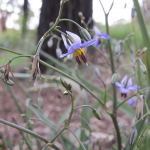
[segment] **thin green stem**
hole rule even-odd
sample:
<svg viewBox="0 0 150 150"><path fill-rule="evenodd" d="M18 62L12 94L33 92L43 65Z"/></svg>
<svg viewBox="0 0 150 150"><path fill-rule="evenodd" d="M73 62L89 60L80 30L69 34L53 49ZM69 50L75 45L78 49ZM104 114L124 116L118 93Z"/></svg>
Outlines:
<svg viewBox="0 0 150 150"><path fill-rule="evenodd" d="M53 139L50 143L53 143L60 134L68 128L64 127Z"/></svg>
<svg viewBox="0 0 150 150"><path fill-rule="evenodd" d="M130 67L134 68L134 66L128 65L123 65L125 66L121 66L116 72L117 72L121 71L119 70L126 67Z"/></svg>
<svg viewBox="0 0 150 150"><path fill-rule="evenodd" d="M17 58L22 57L32 57L32 55L21 55L14 57L9 60L11 61Z"/></svg>
<svg viewBox="0 0 150 150"><path fill-rule="evenodd" d="M135 94L131 96L126 99L122 102L116 107L115 112L116 112L118 108L122 105L129 99L137 95L138 94Z"/></svg>
<svg viewBox="0 0 150 150"><path fill-rule="evenodd" d="M73 23L79 27L80 28L82 27L76 22L70 19L62 18L64 19L59 19L59 22L64 21L68 21Z"/></svg>
<svg viewBox="0 0 150 150"><path fill-rule="evenodd" d="M67 128L75 137L79 142L84 150L86 150L86 149L82 143L79 139L70 128Z"/></svg>
<svg viewBox="0 0 150 150"><path fill-rule="evenodd" d="M23 55L23 54L9 50L5 48L0 46L0 50L6 51L11 53L19 55Z"/></svg>
<svg viewBox="0 0 150 150"><path fill-rule="evenodd" d="M74 110L82 107L87 107L91 108L95 110L96 109L89 105L81 105L79 106L74 108Z"/></svg>
<svg viewBox="0 0 150 150"><path fill-rule="evenodd" d="M106 13L102 3L101 0L99 0L100 3L104 13L106 16Z"/></svg>
<svg viewBox="0 0 150 150"><path fill-rule="evenodd" d="M141 92L141 91L150 90L150 87L148 87L146 88L138 90Z"/></svg>

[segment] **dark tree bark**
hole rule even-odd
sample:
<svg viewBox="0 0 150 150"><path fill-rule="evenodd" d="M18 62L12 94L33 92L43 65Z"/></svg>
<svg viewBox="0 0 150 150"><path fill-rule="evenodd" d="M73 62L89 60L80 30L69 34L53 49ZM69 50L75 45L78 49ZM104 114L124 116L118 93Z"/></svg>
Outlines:
<svg viewBox="0 0 150 150"><path fill-rule="evenodd" d="M85 17L85 21L86 23L91 16L92 18L92 0L70 0L66 3L65 4L62 13L62 14L61 18L65 18L74 20L75 21L81 25L80 17L78 16L78 12L80 12L81 11ZM56 19L58 15L59 9L60 0L43 0L42 8L41 9L40 20L38 30L38 42L43 35L49 28L49 23L51 22L55 22ZM65 32L66 30L71 31L77 34L79 34L78 27L70 22L60 22L59 25L60 26L62 31ZM56 53L55 53L57 41L54 38L54 44L51 49L47 46L47 42L49 39L48 37L44 42L41 49L54 57L56 57ZM45 71L45 67L44 66L40 66L42 72ZM41 59L45 61L47 59L41 56ZM67 51L64 49L62 49L63 53ZM92 21L90 25L89 24L90 28L92 25ZM55 32L55 34L61 35L60 34ZM62 42L61 45L63 44Z"/></svg>

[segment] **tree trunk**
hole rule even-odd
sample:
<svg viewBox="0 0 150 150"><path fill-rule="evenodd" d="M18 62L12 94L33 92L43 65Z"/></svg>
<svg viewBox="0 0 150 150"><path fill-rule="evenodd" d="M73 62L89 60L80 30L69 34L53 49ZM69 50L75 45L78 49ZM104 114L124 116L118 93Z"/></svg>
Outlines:
<svg viewBox="0 0 150 150"><path fill-rule="evenodd" d="M78 17L78 12L82 12L85 17L85 21L86 23L91 16L92 18L92 0L68 0L70 1L66 2L63 9L61 18L65 18L74 20L75 21L81 25L81 21L79 15ZM56 19L58 15L59 11L60 4L60 0L43 0L42 8L41 9L40 20L38 30L38 42L40 39L49 28L50 28L49 25L50 22L55 22ZM70 22L60 22L59 25L61 27L60 30L64 32L67 30L73 32L77 34L79 34L78 27ZM57 41L58 40L54 39L54 43L52 47L50 49L47 45L47 41L50 39L48 37L44 42L41 49L54 57L56 57L56 53L55 53ZM40 66L42 72L46 70L47 69L43 66ZM63 52L63 53L67 51L66 50L64 47L63 49L61 48ZM42 55L41 58L41 59L45 61L46 61L46 57L45 59ZM54 31L54 33L60 36L60 34ZM61 46L62 48L63 43L61 41ZM91 24L88 26L91 27L92 25L92 21Z"/></svg>

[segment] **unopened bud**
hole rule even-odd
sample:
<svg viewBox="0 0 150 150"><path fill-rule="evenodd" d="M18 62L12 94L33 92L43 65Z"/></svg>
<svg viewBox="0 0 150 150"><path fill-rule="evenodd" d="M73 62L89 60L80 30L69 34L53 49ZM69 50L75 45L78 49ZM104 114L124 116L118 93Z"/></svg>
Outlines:
<svg viewBox="0 0 150 150"><path fill-rule="evenodd" d="M92 109L94 116L99 120L101 120L101 115L99 113L96 109Z"/></svg>
<svg viewBox="0 0 150 150"><path fill-rule="evenodd" d="M19 149L22 150L23 145L24 143L24 139L22 137L19 142Z"/></svg>
<svg viewBox="0 0 150 150"><path fill-rule="evenodd" d="M43 99L41 95L39 95L37 101L38 99L38 105L41 107L39 108L43 108Z"/></svg>
<svg viewBox="0 0 150 150"><path fill-rule="evenodd" d="M80 27L79 30L81 37L86 41L90 41L91 39L91 37L88 31L84 28Z"/></svg>
<svg viewBox="0 0 150 150"><path fill-rule="evenodd" d="M66 89L67 87L67 82L62 78L60 78L61 83Z"/></svg>
<svg viewBox="0 0 150 150"><path fill-rule="evenodd" d="M137 147L140 148L143 143L144 136L142 135L140 135L137 141Z"/></svg>
<svg viewBox="0 0 150 150"><path fill-rule="evenodd" d="M54 24L54 22L50 22L49 25L51 28Z"/></svg>
<svg viewBox="0 0 150 150"><path fill-rule="evenodd" d="M63 95L68 95L68 92L66 91L64 91Z"/></svg>
<svg viewBox="0 0 150 150"><path fill-rule="evenodd" d="M84 13L80 12L78 13L79 17L82 17L84 15L82 14Z"/></svg>
<svg viewBox="0 0 150 150"><path fill-rule="evenodd" d="M115 53L116 55L120 53L121 52L121 48L120 43L117 43L115 46Z"/></svg>
<svg viewBox="0 0 150 150"><path fill-rule="evenodd" d="M48 40L47 45L50 49L53 45L53 38L52 37Z"/></svg>
<svg viewBox="0 0 150 150"><path fill-rule="evenodd" d="M128 142L129 140L129 144L131 147L134 143L136 139L137 135L137 131L136 127L132 129L131 130L129 133Z"/></svg>
<svg viewBox="0 0 150 150"><path fill-rule="evenodd" d="M146 65L145 67L144 63L141 63L140 66L141 69L144 74L148 73L147 72Z"/></svg>
<svg viewBox="0 0 150 150"><path fill-rule="evenodd" d="M142 53L145 53L147 51L147 47L145 47L142 49Z"/></svg>
<svg viewBox="0 0 150 150"><path fill-rule="evenodd" d="M98 78L100 78L101 75L99 69L95 67L93 71L94 71L95 76Z"/></svg>
<svg viewBox="0 0 150 150"><path fill-rule="evenodd" d="M131 13L131 17L134 18L135 12L135 8L132 8Z"/></svg>
<svg viewBox="0 0 150 150"><path fill-rule="evenodd" d="M118 73L114 73L112 76L111 81L112 84L115 84L117 82L118 78Z"/></svg>
<svg viewBox="0 0 150 150"><path fill-rule="evenodd" d="M69 60L72 60L73 58L73 54L69 54L69 56L68 54L66 58Z"/></svg>
<svg viewBox="0 0 150 150"><path fill-rule="evenodd" d="M56 54L57 58L61 58L60 57L62 54L62 50L59 48L56 49Z"/></svg>

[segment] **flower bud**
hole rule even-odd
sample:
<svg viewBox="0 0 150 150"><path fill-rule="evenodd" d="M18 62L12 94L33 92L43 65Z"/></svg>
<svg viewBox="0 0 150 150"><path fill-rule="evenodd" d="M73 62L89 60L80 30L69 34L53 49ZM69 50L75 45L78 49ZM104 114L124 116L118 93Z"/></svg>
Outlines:
<svg viewBox="0 0 150 150"><path fill-rule="evenodd" d="M96 109L92 109L94 116L99 120L101 120L101 115L99 113Z"/></svg>
<svg viewBox="0 0 150 150"><path fill-rule="evenodd" d="M147 72L146 65L145 67L144 63L140 63L140 67L143 73L146 74Z"/></svg>
<svg viewBox="0 0 150 150"><path fill-rule="evenodd" d="M142 135L140 135L137 141L137 147L140 148L143 143L144 136Z"/></svg>
<svg viewBox="0 0 150 150"><path fill-rule="evenodd" d="M64 91L63 95L68 95L68 92L66 91Z"/></svg>
<svg viewBox="0 0 150 150"><path fill-rule="evenodd" d="M99 70L96 66L93 71L94 71L95 76L98 78L100 78L101 75Z"/></svg>
<svg viewBox="0 0 150 150"><path fill-rule="evenodd" d="M78 13L79 17L82 17L84 15L82 14L84 13L80 12Z"/></svg>
<svg viewBox="0 0 150 150"><path fill-rule="evenodd" d="M66 89L67 87L67 82L62 78L60 78L61 83Z"/></svg>
<svg viewBox="0 0 150 150"><path fill-rule="evenodd" d="M112 76L111 81L112 84L115 84L117 82L118 78L118 73L114 73Z"/></svg>
<svg viewBox="0 0 150 150"><path fill-rule="evenodd" d="M73 56L73 54L68 54L70 55L67 55L66 59L67 57L67 60L72 60Z"/></svg>
<svg viewBox="0 0 150 150"><path fill-rule="evenodd" d="M79 30L81 37L86 41L90 41L91 39L91 37L88 31L84 28L80 27Z"/></svg>
<svg viewBox="0 0 150 150"><path fill-rule="evenodd" d="M39 95L37 101L38 99L38 105L41 107L39 108L43 108L43 97L42 99L41 95Z"/></svg>
<svg viewBox="0 0 150 150"><path fill-rule="evenodd" d="M142 49L142 53L145 53L147 51L147 47L145 47Z"/></svg>
<svg viewBox="0 0 150 150"><path fill-rule="evenodd" d="M19 142L19 149L22 150L23 145L24 143L24 139L22 137Z"/></svg>
<svg viewBox="0 0 150 150"><path fill-rule="evenodd" d="M132 129L131 130L129 133L128 142L129 140L129 144L131 147L134 143L136 139L137 135L137 131L136 127Z"/></svg>
<svg viewBox="0 0 150 150"><path fill-rule="evenodd" d="M117 43L115 46L115 53L116 55L120 53L121 52L121 48L120 43Z"/></svg>
<svg viewBox="0 0 150 150"><path fill-rule="evenodd" d="M47 45L50 49L53 45L53 38L52 37L48 40Z"/></svg>
<svg viewBox="0 0 150 150"><path fill-rule="evenodd" d="M56 49L56 54L57 58L61 58L60 57L62 54L62 50L59 48Z"/></svg>
<svg viewBox="0 0 150 150"><path fill-rule="evenodd" d="M135 12L135 8L132 8L131 13L131 17L134 18Z"/></svg>

